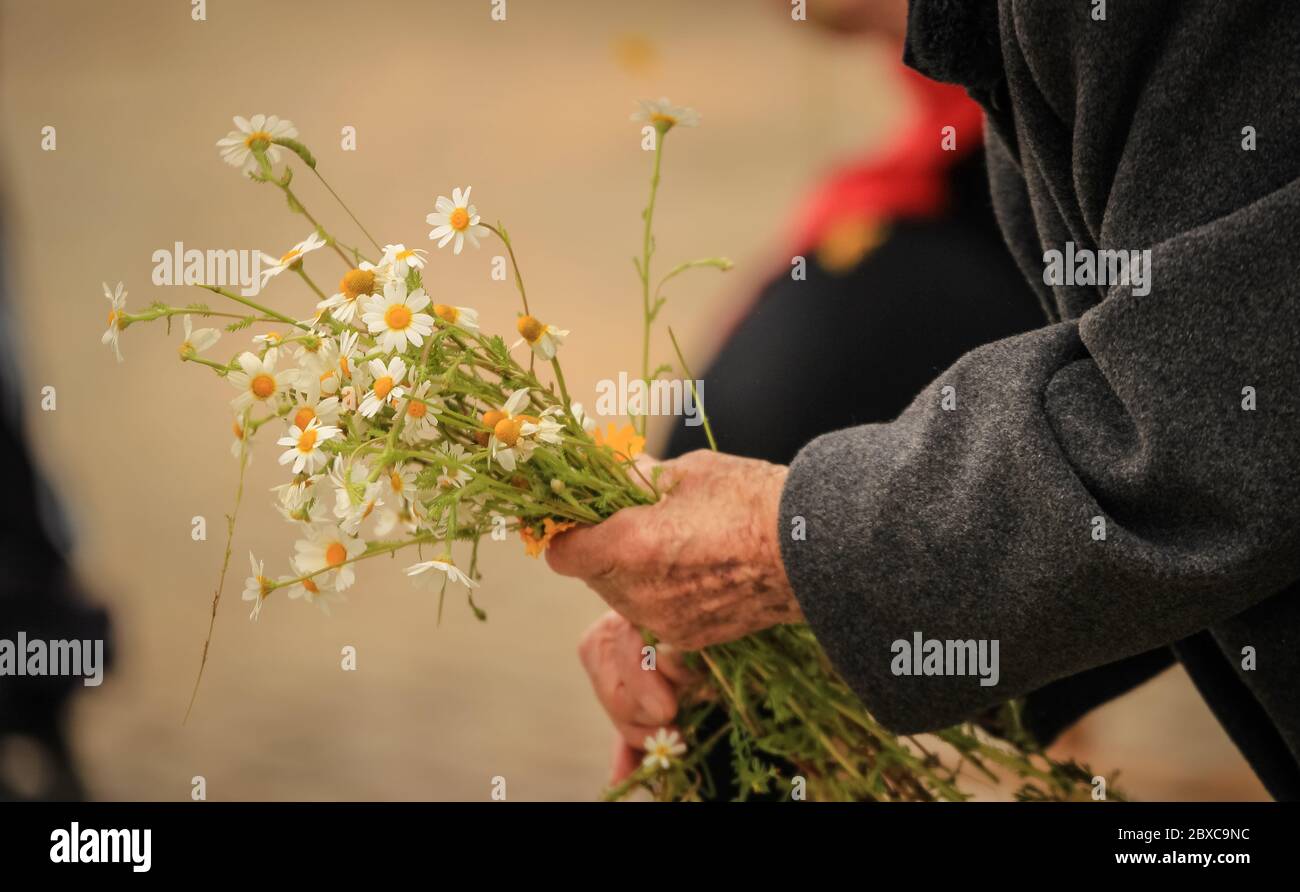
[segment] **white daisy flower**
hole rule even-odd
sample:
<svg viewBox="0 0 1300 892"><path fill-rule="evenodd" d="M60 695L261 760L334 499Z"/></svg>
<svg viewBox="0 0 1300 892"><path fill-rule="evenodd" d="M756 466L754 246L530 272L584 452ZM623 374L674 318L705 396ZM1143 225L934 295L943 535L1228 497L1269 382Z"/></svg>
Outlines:
<svg viewBox="0 0 1300 892"><path fill-rule="evenodd" d="M379 264L391 266L394 276L405 278L410 268L423 269L426 262L427 251L420 249L408 249L402 244L384 245L384 251Z"/></svg>
<svg viewBox="0 0 1300 892"><path fill-rule="evenodd" d="M352 565L347 562L356 558L365 552L365 543L356 537L333 525L320 525L308 527L308 539L295 541L294 566L302 575L328 569L335 572L321 575L328 577L331 586L340 591L347 589L355 582L355 573Z"/></svg>
<svg viewBox="0 0 1300 892"><path fill-rule="evenodd" d="M460 488L472 478L472 473L467 466L469 461L469 454L461 444L450 444L445 451L447 462L443 465L442 472L438 475L437 482L438 487L445 490L455 488Z"/></svg>
<svg viewBox="0 0 1300 892"><path fill-rule="evenodd" d="M526 387L513 392L499 412L500 417L496 418L489 441L489 450L490 458L496 461L507 471L514 471L518 463L527 462L537 444L523 434L523 424L537 421L530 416L523 416L518 414L521 409L529 403L529 391Z"/></svg>
<svg viewBox="0 0 1300 892"><path fill-rule="evenodd" d="M242 416L236 415L233 421L232 430L234 437L230 449L232 457L238 459L243 449L242 445L246 435L245 429L242 424ZM251 464L253 456L252 456L251 443L248 448L248 453L246 457L246 464Z"/></svg>
<svg viewBox="0 0 1300 892"><path fill-rule="evenodd" d="M453 252L458 255L462 251L464 242L467 238L472 246L478 248L478 238L486 237L490 231L480 224L480 218L474 205L469 202L471 187L466 187L463 191L458 188L453 189L452 199L440 195L435 202L436 211L427 215L426 222L435 228L430 232L429 239L438 239L438 247L442 248L447 244L454 241Z"/></svg>
<svg viewBox="0 0 1300 892"><path fill-rule="evenodd" d="M646 736L643 745L646 754L643 760L643 766L650 768L657 767L661 770L667 770L675 760L685 753L687 749L686 745L682 742L677 731L669 731L661 727L654 736Z"/></svg>
<svg viewBox="0 0 1300 892"><path fill-rule="evenodd" d="M701 117L697 111L691 108L682 106L675 106L665 97L656 101L648 100L637 100L640 108L631 115L631 120L638 123L649 124L664 132L678 125L692 127L698 126Z"/></svg>
<svg viewBox="0 0 1300 892"><path fill-rule="evenodd" d="M399 436L403 442L414 445L433 439L437 436L437 416L428 403L434 402L430 395L432 385L431 381L423 381L415 388L407 405L405 422Z"/></svg>
<svg viewBox="0 0 1300 892"><path fill-rule="evenodd" d="M380 268L364 260L359 267L348 271L340 280L338 292L317 304L317 310L329 310L333 318L341 322L350 323L355 317L358 307L364 299L381 291L388 278L382 275Z"/></svg>
<svg viewBox="0 0 1300 892"><path fill-rule="evenodd" d="M254 172L258 168L254 150L264 151L270 165L280 161L280 148L271 142L276 138L295 138L299 133L291 122L274 115L268 116L258 114L249 119L237 115L232 119L238 129L229 132L228 136L217 141L223 159L233 166L239 167L246 173Z"/></svg>
<svg viewBox="0 0 1300 892"><path fill-rule="evenodd" d="M359 405L358 410L363 417L374 417L385 405L394 404L401 400L405 393L405 381L408 369L401 356L393 356L386 366L381 359L370 360L369 367L373 380L371 388Z"/></svg>
<svg viewBox="0 0 1300 892"><path fill-rule="evenodd" d="M382 297L375 297L367 304L363 319L371 334L375 335L379 347L386 353L403 352L409 344L418 347L423 344L423 338L431 334L433 329L433 317L420 311L429 305L430 301L423 289L417 289L408 295L405 283L399 279L386 285Z"/></svg>
<svg viewBox="0 0 1300 892"><path fill-rule="evenodd" d="M277 357L275 351L269 351L265 358L260 358L251 352L245 351L237 360L240 369L228 373L227 380L241 393L230 402L236 412L242 414L252 403L274 404L296 378L292 370L277 372L275 368Z"/></svg>
<svg viewBox="0 0 1300 892"><path fill-rule="evenodd" d="M521 436L552 444L558 444L562 442L561 435L563 431L563 425L554 419L562 410L558 406L546 410L537 421L525 421L520 427Z"/></svg>
<svg viewBox="0 0 1300 892"><path fill-rule="evenodd" d="M431 585L436 588L440 588L447 581L457 582L471 589L478 587L478 583L473 580L451 562L450 555L443 560L432 560L420 562L406 568L405 572L408 576ZM430 570L436 570L446 575L445 580L435 576L419 578Z"/></svg>
<svg viewBox="0 0 1300 892"><path fill-rule="evenodd" d="M307 578L299 578L313 571L300 569L295 562L295 570L298 570L298 577L286 577L281 580L282 584L295 580L288 590L288 597L293 600L303 598L319 607L326 615L330 615L330 605L346 599L344 595L333 588L329 581L325 578L328 574L323 574Z"/></svg>
<svg viewBox="0 0 1300 892"><path fill-rule="evenodd" d="M553 360L559 347L570 332L542 323L532 315L523 315L517 321L517 329L523 337L512 345L512 350L525 343L529 345L536 356L546 361Z"/></svg>
<svg viewBox="0 0 1300 892"><path fill-rule="evenodd" d="M314 420L318 420L323 425L336 425L339 419L341 406L338 398L333 396L321 398L308 395L304 400L296 404L290 415L291 425L303 430Z"/></svg>
<svg viewBox="0 0 1300 892"><path fill-rule="evenodd" d="M264 601L276 585L263 574L263 562L257 560L251 551L249 555L251 575L246 578L245 585L242 595L242 600L255 602L249 618L255 620L259 617Z"/></svg>
<svg viewBox="0 0 1300 892"><path fill-rule="evenodd" d="M342 456L337 456L328 476L335 489L334 515L345 532L353 535L376 507L382 505L382 481L368 482L369 470L364 462L358 462L350 468Z"/></svg>
<svg viewBox="0 0 1300 892"><path fill-rule="evenodd" d="M115 353L118 363L123 361L119 340L122 326L121 316L124 312L127 293L122 282L118 282L115 289L110 289L106 282L102 282L103 293L110 303L110 311L108 315L108 327L102 337L101 342L106 345L111 345Z"/></svg>
<svg viewBox="0 0 1300 892"><path fill-rule="evenodd" d="M279 439L277 445L289 447L279 458L279 464L284 465L292 463L292 471L296 474L305 472L309 474L326 465L330 459L321 449L321 445L339 434L339 427L322 425L319 418L313 418L303 429L295 425L290 428L286 436Z"/></svg>
<svg viewBox="0 0 1300 892"><path fill-rule="evenodd" d="M388 495L396 504L400 505L415 502L418 492L416 481L421 467L418 463L410 462L396 462L387 471Z"/></svg>
<svg viewBox="0 0 1300 892"><path fill-rule="evenodd" d="M433 308L434 315L449 324L458 326L470 332L479 332L478 314L477 310L471 308L441 304L435 304Z"/></svg>
<svg viewBox="0 0 1300 892"><path fill-rule="evenodd" d="M183 324L184 338L178 352L185 357L197 355L213 346L220 339L220 332L212 328L203 328L196 331L192 329L191 317L187 313L182 320Z"/></svg>
<svg viewBox="0 0 1300 892"><path fill-rule="evenodd" d="M326 245L326 241L317 233L313 232L304 240L295 245L278 259L271 255L261 252L262 262L269 265L261 270L262 288L273 277L292 267L296 263L300 262L305 255Z"/></svg>

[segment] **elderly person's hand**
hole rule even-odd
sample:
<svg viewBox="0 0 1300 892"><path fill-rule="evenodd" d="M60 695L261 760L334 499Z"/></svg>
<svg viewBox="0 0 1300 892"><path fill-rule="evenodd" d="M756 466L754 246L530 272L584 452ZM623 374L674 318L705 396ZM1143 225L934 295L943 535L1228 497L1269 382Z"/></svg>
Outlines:
<svg viewBox="0 0 1300 892"><path fill-rule="evenodd" d="M555 572L581 578L617 612L666 642L691 650L732 640L777 624L802 621L802 615L783 568L777 536L779 502L787 468L769 463L699 450L664 464L656 485L666 495L655 505L624 509L599 525L571 530L554 539L546 555Z"/></svg>
<svg viewBox="0 0 1300 892"><path fill-rule="evenodd" d="M590 677L593 688L616 730L611 763L610 783L617 783L633 772L643 757L646 738L652 737L662 728L670 728L678 708L678 695L692 678L672 646L660 644L654 648L654 661L647 660L643 636L628 620L616 613L609 612L596 621L585 633L579 646L579 656Z"/></svg>

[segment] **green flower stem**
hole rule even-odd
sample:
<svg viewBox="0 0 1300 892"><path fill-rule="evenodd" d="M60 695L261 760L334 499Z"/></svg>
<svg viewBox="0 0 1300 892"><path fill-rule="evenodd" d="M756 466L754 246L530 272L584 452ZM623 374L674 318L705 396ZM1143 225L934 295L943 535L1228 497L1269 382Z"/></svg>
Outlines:
<svg viewBox="0 0 1300 892"><path fill-rule="evenodd" d="M512 244L504 227L499 224L497 226L482 223L487 229L495 234L503 243L507 249L515 276L516 285L520 295L525 315L531 315L524 285Z"/></svg>
<svg viewBox="0 0 1300 892"><path fill-rule="evenodd" d="M668 332L681 368L688 381L695 404L702 420L708 442L712 451L717 452L718 446L713 434L703 402L697 391L695 379L686 362L675 335L669 326Z"/></svg>
<svg viewBox="0 0 1300 892"><path fill-rule="evenodd" d="M197 286L215 293L255 310L263 315L307 331L311 330L310 325L298 321L290 317L248 299L239 294L217 286L203 284Z"/></svg>
<svg viewBox="0 0 1300 892"><path fill-rule="evenodd" d="M327 297L308 275L300 261L296 266L295 271L318 297L322 301L327 300Z"/></svg>
<svg viewBox="0 0 1300 892"><path fill-rule="evenodd" d="M377 251L382 252L383 248L364 226L338 194L320 173L316 166L309 167L319 180L371 243ZM355 248L351 249L356 256L360 254Z"/></svg>
<svg viewBox="0 0 1300 892"><path fill-rule="evenodd" d="M650 263L654 248L653 235L653 217L661 174L663 144L666 137L666 128L656 128L657 132L648 202L643 214L644 221L642 253L638 269L642 285L643 311L643 326L642 377L645 387L649 388L650 364L650 333L654 318L651 302L650 281ZM638 432L644 437L647 423L647 407L643 405ZM629 418L630 422L636 427L637 418Z"/></svg>

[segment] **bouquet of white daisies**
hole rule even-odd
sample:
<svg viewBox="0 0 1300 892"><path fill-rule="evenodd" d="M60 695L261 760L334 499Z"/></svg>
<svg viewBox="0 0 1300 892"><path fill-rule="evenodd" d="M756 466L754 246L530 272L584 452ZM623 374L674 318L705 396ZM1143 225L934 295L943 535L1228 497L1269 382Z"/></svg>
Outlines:
<svg viewBox="0 0 1300 892"><path fill-rule="evenodd" d="M274 452L286 476L274 489L274 506L298 534L293 552L272 569L252 554L243 596L253 618L279 602L300 601L325 607L359 582L365 561L399 552L411 555L406 574L437 592L439 615L448 590L462 592L469 610L485 618L472 596L481 579L478 545L482 537L516 533L535 557L557 533L579 524L596 524L625 507L654 503L660 496L656 480L632 461L644 445L644 416L600 432L569 395L557 352L568 334L532 309L506 227L483 222L467 187L437 198L427 219L429 239L457 254L487 238L498 239L510 260L521 305L514 336L481 332L474 307L433 303L425 291L428 251L375 240L328 184L292 122L256 114L218 141L222 157L251 181L271 187L313 228L309 236L279 257L262 255L261 286L295 278L302 292L301 312L289 316L232 287L194 283L223 301L127 308L124 286L104 289L111 306L105 340L121 360L120 336L137 323L181 321L180 361L205 367L228 382L239 480L211 615L215 616L225 582L249 454L259 441ZM606 796L619 799L637 786L670 801L711 797L720 789L708 756L724 746L742 797L763 792L822 799L966 799L960 780L971 773L1021 779L1021 798L1084 798L1089 794L1090 772L1044 758L1019 731L1012 711L1000 740L968 725L944 731L934 753L920 741L901 741L879 726L834 671L806 627L784 626L687 656L703 680L685 699L674 730L647 739L645 764ZM663 305L662 283L693 268L730 268L722 257L677 264L652 288L653 222L664 143L673 128L698 124L696 112L662 101L642 103L636 115L653 164L638 271L644 316L642 380L647 383L671 365L650 372L648 332ZM353 222L366 245L344 243L306 208L292 186L295 169L315 175ZM225 358L212 358L225 334L249 339ZM198 674L207 662L211 620ZM331 254L336 270L322 272Z"/></svg>

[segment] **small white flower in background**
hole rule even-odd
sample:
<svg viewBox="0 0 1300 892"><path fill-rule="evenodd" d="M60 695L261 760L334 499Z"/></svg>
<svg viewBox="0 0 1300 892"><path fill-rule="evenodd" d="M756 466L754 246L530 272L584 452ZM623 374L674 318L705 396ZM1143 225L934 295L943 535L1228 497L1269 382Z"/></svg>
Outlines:
<svg viewBox="0 0 1300 892"><path fill-rule="evenodd" d="M268 360L274 362L278 362L278 349L283 340L283 334L274 331L254 336L253 341L263 346L262 356L264 360Z"/></svg>
<svg viewBox="0 0 1300 892"><path fill-rule="evenodd" d="M332 524L308 527L307 539L295 541L294 567L302 574L313 573L324 570L334 570L327 577L330 585L340 591L347 589L356 581L353 566L345 562L356 558L365 552L365 543Z"/></svg>
<svg viewBox="0 0 1300 892"><path fill-rule="evenodd" d="M355 398L350 405L344 397L345 385L354 380L359 369L354 368L358 357L357 344L360 333L349 331L340 336L337 347L332 352L331 366L323 366L319 378L322 392L337 393L344 407L350 411L355 411L357 407Z"/></svg>
<svg viewBox="0 0 1300 892"><path fill-rule="evenodd" d="M638 123L650 124L665 132L677 125L692 127L698 126L702 117L695 109L682 106L674 106L665 96L657 100L637 100L640 108L631 115L631 120Z"/></svg>
<svg viewBox="0 0 1300 892"><path fill-rule="evenodd" d="M414 501L418 493L418 488L416 481L420 467L417 463L409 463L398 461L387 469L388 495L400 506Z"/></svg>
<svg viewBox="0 0 1300 892"><path fill-rule="evenodd" d="M295 245L278 259L264 252L262 254L262 262L270 265L261 270L262 288L273 277L278 275L298 262L307 254L325 246L327 242L314 231L304 240Z"/></svg>
<svg viewBox="0 0 1300 892"><path fill-rule="evenodd" d="M384 246L384 252L380 261L380 265L388 265L392 267L393 275L404 278L407 274L410 268L423 269L426 262L427 251L420 249L408 249L402 244L390 244Z"/></svg>
<svg viewBox="0 0 1300 892"><path fill-rule="evenodd" d="M338 292L317 304L317 310L329 310L334 319L344 322L351 322L362 300L380 291L391 278L386 271L364 260L358 268L351 270L341 278Z"/></svg>
<svg viewBox="0 0 1300 892"><path fill-rule="evenodd" d="M427 215L426 222L435 228L429 234L430 240L437 239L439 249L453 241L453 253L459 255L466 239L476 248L480 246L477 239L486 237L490 231L480 224L480 218L474 205L470 203L471 186L462 190L454 187L451 199L439 195L435 203L436 211Z"/></svg>
<svg viewBox="0 0 1300 892"><path fill-rule="evenodd" d="M453 564L448 555L445 560L434 560L419 562L405 569L406 574L419 582L424 582L435 587L440 587L445 582L439 576L422 576L430 570L441 571L445 576L447 581L458 582L469 588L477 588L478 584Z"/></svg>
<svg viewBox="0 0 1300 892"><path fill-rule="evenodd" d="M363 417L372 417L380 411L384 405L400 400L405 393L405 381L408 370L401 356L393 356L386 365L381 359L370 360L369 369L373 377L372 387L360 404L358 410Z"/></svg>
<svg viewBox="0 0 1300 892"><path fill-rule="evenodd" d="M281 484L271 487L271 491L276 494L279 506L292 512L304 507L308 501L316 497L322 476L301 476L290 482Z"/></svg>
<svg viewBox="0 0 1300 892"><path fill-rule="evenodd" d="M184 335L183 341L179 349L181 356L190 356L199 354L216 344L220 337L220 332L212 328L203 328L196 331L192 329L191 317L187 314L182 318Z"/></svg>
<svg viewBox="0 0 1300 892"><path fill-rule="evenodd" d="M447 448L444 453L450 461L443 465L443 469L437 479L437 485L442 489L460 488L472 478L472 472L464 466L468 463L469 455L463 446L452 443Z"/></svg>
<svg viewBox="0 0 1300 892"><path fill-rule="evenodd" d="M233 421L232 430L234 437L230 448L231 454L234 458L238 459L243 449L243 444L246 434L240 415L236 415ZM251 464L253 459L251 444L248 449L245 459L245 464Z"/></svg>
<svg viewBox="0 0 1300 892"><path fill-rule="evenodd" d="M590 433L595 430L598 425L595 420L586 416L583 404L579 402L575 402L570 405L571 413L575 419L584 430Z"/></svg>
<svg viewBox="0 0 1300 892"><path fill-rule="evenodd" d="M274 506L286 522L312 525L319 524L330 524L332 520L328 507L318 499L312 499L292 509L281 503Z"/></svg>
<svg viewBox="0 0 1300 892"><path fill-rule="evenodd" d="M412 393L412 397L407 404L406 412L407 416L399 436L402 441L408 444L418 444L437 437L437 417L430 409L432 383L427 380L419 384Z"/></svg>
<svg viewBox="0 0 1300 892"><path fill-rule="evenodd" d="M241 413L255 402L274 403L287 389L296 376L292 370L276 372L276 356L273 350L263 359L246 350L237 360L240 369L228 373L227 380L241 393L230 402L237 413Z"/></svg>
<svg viewBox="0 0 1300 892"><path fill-rule="evenodd" d="M507 471L514 471L518 463L527 462L536 446L535 442L524 435L522 427L532 419L517 415L519 411L529 403L529 389L521 388L512 393L500 411L503 417L496 422L489 440L489 454L491 459L496 461Z"/></svg>
<svg viewBox="0 0 1300 892"><path fill-rule="evenodd" d="M535 422L525 421L520 428L520 432L523 437L533 438L547 443L558 444L562 442L561 435L564 426L554 418L563 411L560 407L551 407L543 412L542 417Z"/></svg>
<svg viewBox="0 0 1300 892"><path fill-rule="evenodd" d="M256 620L260 614L264 600L272 592L273 584L263 573L263 562L257 560L251 551L249 555L251 575L246 578L245 585L242 595L242 600L253 601L254 605L250 614L250 619Z"/></svg>
<svg viewBox="0 0 1300 892"><path fill-rule="evenodd" d="M296 426L291 426L286 436L279 439L277 445L290 447L279 457L279 464L284 465L292 463L292 473L313 473L328 463L328 457L321 449L321 445L339 434L340 428L333 426L323 426L318 418L313 418L304 429Z"/></svg>
<svg viewBox="0 0 1300 892"><path fill-rule="evenodd" d="M115 289L110 289L107 282L102 282L104 297L110 301L110 311L108 315L108 327L101 339L103 344L112 346L118 362L123 362L123 357L119 342L121 327L120 315L124 312L127 293L122 282L118 282Z"/></svg>
<svg viewBox="0 0 1300 892"><path fill-rule="evenodd" d="M336 457L328 476L335 489L335 500L334 515L345 532L354 535L361 524L382 502L381 495L383 485L381 481L368 482L369 468L363 461L350 467L342 455Z"/></svg>
<svg viewBox="0 0 1300 892"><path fill-rule="evenodd" d="M472 308L440 304L435 304L433 308L433 314L446 323L458 326L470 332L479 332L478 311Z"/></svg>
<svg viewBox="0 0 1300 892"><path fill-rule="evenodd" d="M269 163L276 164L281 159L280 148L271 142L276 138L294 139L298 134L296 127L289 121L274 115L268 116L257 114L249 120L237 115L232 119L237 128L216 143L221 150L221 155L226 162L247 172L256 171L258 166L254 152L256 148L264 151Z"/></svg>
<svg viewBox="0 0 1300 892"><path fill-rule="evenodd" d="M339 350L337 342L329 337L321 337L315 344L301 343L295 352L295 358L299 364L299 372L295 386L304 396L309 405L320 400L322 394L332 396L336 394L339 386L337 371L339 367Z"/></svg>
<svg viewBox="0 0 1300 892"><path fill-rule="evenodd" d="M423 338L431 334L433 330L433 317L420 311L429 305L430 300L422 288L408 294L404 281L396 280L386 285L383 296L373 298L366 306L363 318L371 334L375 335L379 347L386 353L403 352L409 344L418 347L423 344Z"/></svg>
<svg viewBox="0 0 1300 892"><path fill-rule="evenodd" d="M345 596L331 587L328 581L324 581L323 575L302 579L295 577L284 577L279 581L284 584L297 579L288 589L288 597L293 600L304 598L309 602L319 607L326 615L330 615L330 604L346 599ZM303 576L312 571L300 569L299 576Z"/></svg>
<svg viewBox="0 0 1300 892"><path fill-rule="evenodd" d="M512 350L525 343L529 345L535 355L545 361L551 361L555 356L558 348L570 332L541 322L531 315L523 315L517 321L517 329L523 337L511 346Z"/></svg>
<svg viewBox="0 0 1300 892"><path fill-rule="evenodd" d="M648 768L657 767L661 770L666 770L670 767L672 762L686 752L687 747L680 739L678 732L660 728L654 736L646 736L643 745L646 754L643 760L643 765Z"/></svg>

